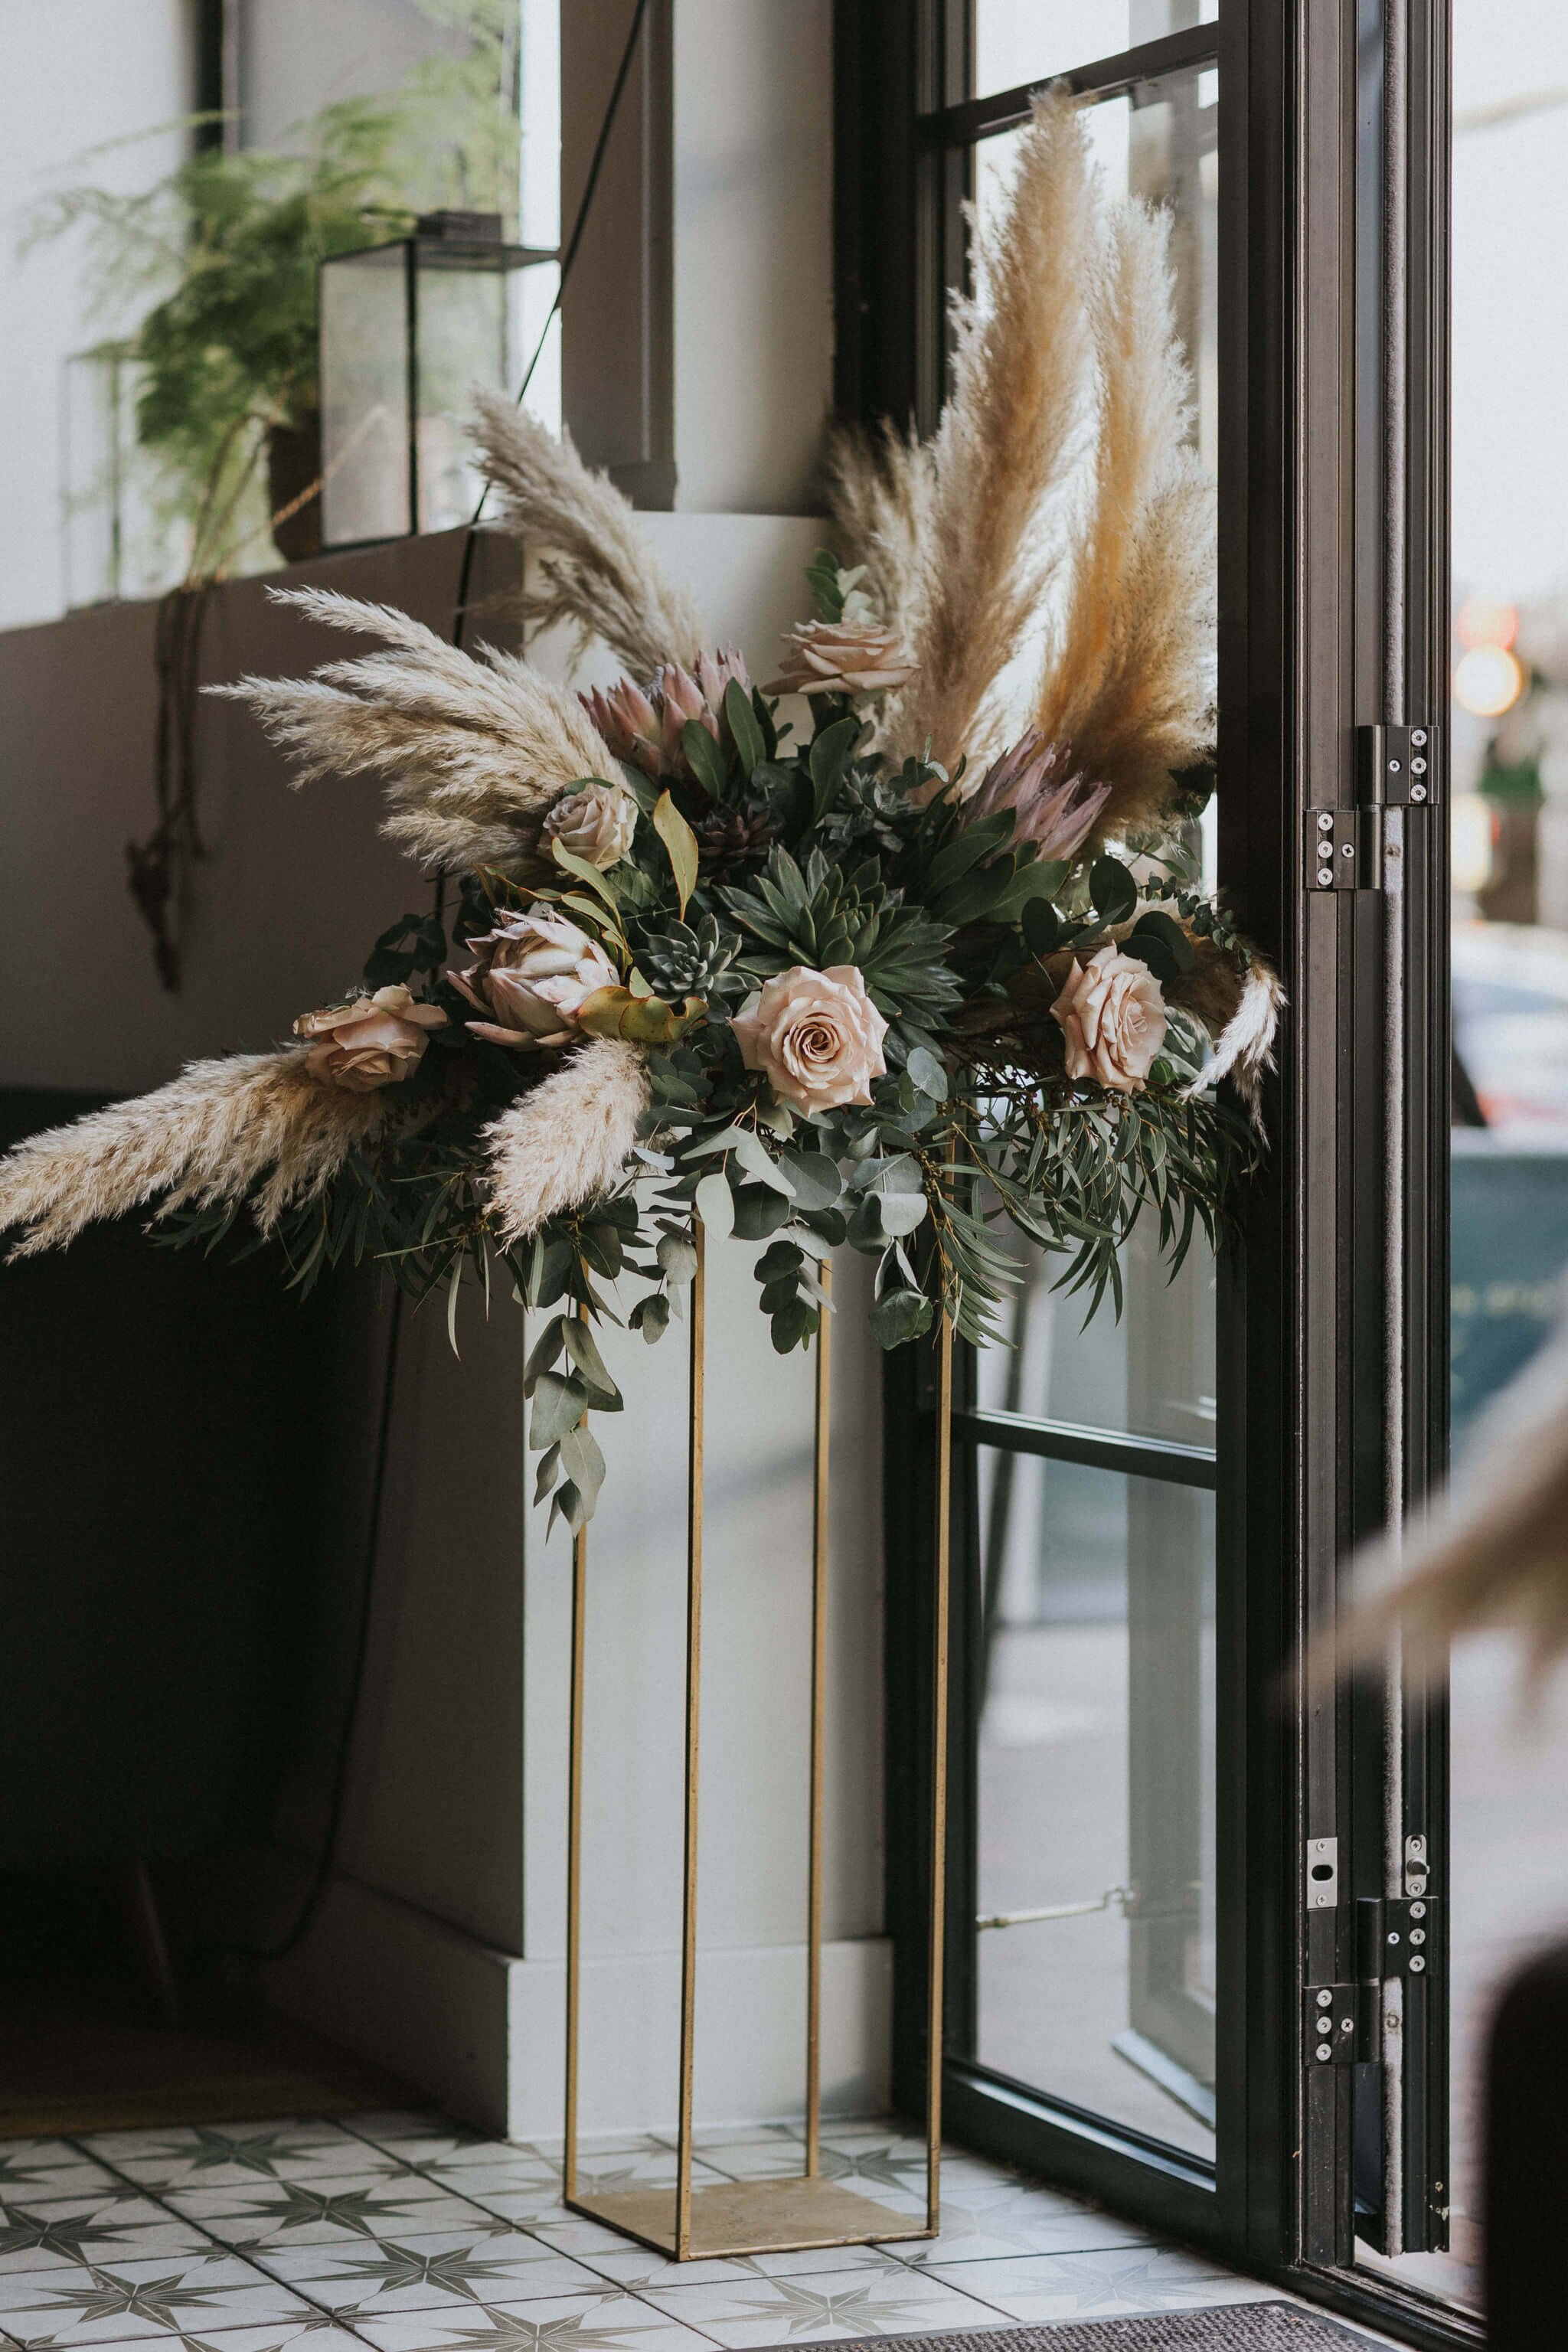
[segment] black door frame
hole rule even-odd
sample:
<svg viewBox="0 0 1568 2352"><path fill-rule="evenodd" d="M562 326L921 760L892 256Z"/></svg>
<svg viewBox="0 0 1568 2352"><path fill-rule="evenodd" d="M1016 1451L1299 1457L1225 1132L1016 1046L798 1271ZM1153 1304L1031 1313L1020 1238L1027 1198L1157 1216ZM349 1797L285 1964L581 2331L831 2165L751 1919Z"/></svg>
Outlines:
<svg viewBox="0 0 1568 2352"><path fill-rule="evenodd" d="M1282 972L1290 1000L1267 1112L1272 1148L1221 1270L1217 1708L1231 1765L1220 1774L1217 2095L1225 2125L1214 2169L952 2058L944 2066L952 2132L1426 2347L1479 2342L1467 2316L1351 2268L1354 2068L1314 2069L1303 2040L1302 1984L1356 1975L1354 1900L1399 1894L1385 1874L1384 1693L1306 1691L1296 1667L1307 1625L1331 1622L1348 1556L1398 1493L1414 1501L1446 1458L1447 1052L1447 869L1407 808L1398 968L1405 991L1402 1188L1385 1192L1383 892L1311 893L1303 854L1307 810L1358 807L1358 729L1443 716L1447 670L1447 5L1440 0L1220 0L1220 22L1155 45L1184 65L1213 40L1220 68L1220 872L1248 931ZM837 0L838 404L847 413L932 423L940 404L944 287L957 281L962 163L936 131L970 136L1019 117L1025 93L968 105L965 0ZM930 1370L908 1350L889 1360L887 1398L889 1929L896 1948L894 2086L900 2107L921 2109L926 1754L920 1753L931 1459ZM1405 2243L1440 2244L1447 2021L1435 1971L1412 2002ZM1446 1839L1443 1695L1405 1693L1398 1723L1406 1829L1419 1819L1438 1886ZM961 1787L952 1807L948 2048L973 2049L973 1805ZM1340 1905L1308 1914L1306 1837L1333 1835L1343 1861ZM1385 379L1385 311L1407 306L1409 364ZM962 1611L953 1628L953 1721L973 1676ZM1080 78L1101 89L1151 67L1137 54ZM1393 1255L1401 1293L1395 1346L1384 1328Z"/></svg>

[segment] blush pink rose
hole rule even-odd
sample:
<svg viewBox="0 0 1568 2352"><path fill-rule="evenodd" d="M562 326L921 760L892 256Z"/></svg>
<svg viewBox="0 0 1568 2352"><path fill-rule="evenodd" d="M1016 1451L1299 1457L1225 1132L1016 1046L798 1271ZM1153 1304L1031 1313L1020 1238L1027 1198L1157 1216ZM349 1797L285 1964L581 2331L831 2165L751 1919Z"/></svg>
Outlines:
<svg viewBox="0 0 1568 2352"><path fill-rule="evenodd" d="M766 981L754 1008L735 1017L731 1024L746 1066L765 1076L776 1097L805 1115L849 1105L869 1105L872 1081L887 1070L882 1046L889 1024L868 998L859 969L840 964L822 971L797 965Z"/></svg>
<svg viewBox="0 0 1568 2352"><path fill-rule="evenodd" d="M1160 985L1147 965L1107 945L1081 964L1075 959L1068 976L1049 1010L1065 1034L1067 1075L1076 1080L1091 1080L1111 1090L1131 1093L1141 1088L1165 1036L1166 1014Z"/></svg>
<svg viewBox="0 0 1568 2352"><path fill-rule="evenodd" d="M305 1058L311 1075L351 1091L372 1091L407 1077L426 1052L428 1030L446 1025L446 1015L438 1008L416 1001L405 983L396 983L349 1003L300 1016L294 1024L294 1034L318 1040Z"/></svg>

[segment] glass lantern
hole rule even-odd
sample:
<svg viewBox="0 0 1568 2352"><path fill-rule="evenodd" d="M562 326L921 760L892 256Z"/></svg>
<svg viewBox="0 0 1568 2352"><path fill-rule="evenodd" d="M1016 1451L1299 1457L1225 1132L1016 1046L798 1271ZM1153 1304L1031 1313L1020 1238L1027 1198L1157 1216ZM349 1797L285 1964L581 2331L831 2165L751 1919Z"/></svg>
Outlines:
<svg viewBox="0 0 1568 2352"><path fill-rule="evenodd" d="M456 527L470 518L483 485L470 460L467 419L475 384L515 394L521 375L526 293L548 273L552 291L556 253L503 243L500 215L445 211L422 216L411 236L332 257L320 266L320 353L322 434L322 544L338 547Z"/></svg>

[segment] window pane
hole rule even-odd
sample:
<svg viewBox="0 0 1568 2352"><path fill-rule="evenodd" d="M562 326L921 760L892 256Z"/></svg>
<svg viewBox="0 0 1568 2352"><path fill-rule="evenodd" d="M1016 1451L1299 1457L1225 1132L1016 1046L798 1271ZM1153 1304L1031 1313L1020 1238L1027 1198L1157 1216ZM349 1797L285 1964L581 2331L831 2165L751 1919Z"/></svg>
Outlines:
<svg viewBox="0 0 1568 2352"><path fill-rule="evenodd" d="M974 0L974 94L982 97L1041 80L1196 24L1215 20L1218 0Z"/></svg>
<svg viewBox="0 0 1568 2352"><path fill-rule="evenodd" d="M1005 1342L977 1351L974 1397L981 1407L1209 1448L1215 1444L1215 1262L1199 1237L1173 1283L1159 1260L1153 1228L1140 1226L1121 1255L1126 1304L1118 1320L1108 1300L1085 1329L1083 1298L1054 1287L1065 1262L1030 1250L1024 1280L1001 1310Z"/></svg>
<svg viewBox="0 0 1568 2352"><path fill-rule="evenodd" d="M1217 457L1217 373L1218 69L1211 68L1164 79L1142 103L1123 97L1091 107L1086 114L1092 151L1112 193L1135 195L1168 208L1172 216L1172 254L1176 283L1176 319L1192 368L1197 447L1205 465L1213 472ZM981 142L975 152L975 201L982 223L991 215L1010 173L1019 131L1014 130Z"/></svg>
<svg viewBox="0 0 1568 2352"><path fill-rule="evenodd" d="M1059 1906L1103 1904L1079 1916L981 1930L978 1939L980 2062L1050 2094L1207 2157L1214 2153L1214 1498L1207 1493L981 1448L978 1568L985 1686L979 1737L979 1916Z"/></svg>

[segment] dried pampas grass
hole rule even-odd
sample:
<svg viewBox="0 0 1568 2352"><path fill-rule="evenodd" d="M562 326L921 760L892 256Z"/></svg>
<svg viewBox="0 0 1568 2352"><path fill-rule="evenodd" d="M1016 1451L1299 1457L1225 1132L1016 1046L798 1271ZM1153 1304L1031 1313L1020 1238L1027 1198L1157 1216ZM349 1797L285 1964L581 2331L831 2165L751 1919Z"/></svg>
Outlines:
<svg viewBox="0 0 1568 2352"><path fill-rule="evenodd" d="M845 543L866 573L862 586L881 619L908 648L915 643L930 552L936 541L932 508L936 481L930 450L912 434L906 436L886 421L875 434L859 425L837 425L829 434L823 468L825 491Z"/></svg>
<svg viewBox="0 0 1568 2352"><path fill-rule="evenodd" d="M1274 1067L1273 1045L1286 998L1277 972L1255 954L1245 968L1219 950L1207 946L1192 971L1164 984L1170 1003L1194 1014L1209 1031L1214 1048L1203 1073L1191 1090L1195 1096L1229 1077L1247 1107L1255 1126L1260 1126L1261 1085L1264 1076Z"/></svg>
<svg viewBox="0 0 1568 2352"><path fill-rule="evenodd" d="M328 590L299 589L271 593L324 625L381 638L388 649L322 666L307 679L246 678L208 691L247 703L297 769L296 784L335 773L371 772L386 778L391 812L381 829L423 863L451 869L489 865L504 868L530 856L537 847L542 818L563 790L588 776L615 776L614 758L575 697L563 692L514 656L483 646L474 658L395 608L354 600Z"/></svg>
<svg viewBox="0 0 1568 2352"><path fill-rule="evenodd" d="M1095 237L1096 190L1082 118L1070 97L1058 92L1036 100L1032 122L1023 135L1008 198L993 230L974 237L975 299L958 304L953 387L929 451L917 454L889 435L875 457L842 444L835 467L847 528L868 524L888 550L866 558L882 572L918 561L910 594L909 652L920 673L885 710L878 736L897 760L926 749L948 764L963 750L976 762L1001 748L1007 719L993 694L1000 672L1024 651L1052 583L1062 536L1043 525L1080 456L1089 351L1084 326L1084 293Z"/></svg>
<svg viewBox="0 0 1568 2352"><path fill-rule="evenodd" d="M1442 1671L1452 1641L1476 1630L1508 1629L1524 1635L1531 1686L1537 1695L1550 1670L1568 1654L1568 1335L1562 1335L1491 1404L1468 1464L1423 1528L1409 1533L1400 1553L1386 1545L1369 1554L1359 1579L1362 1597L1331 1640L1326 1635L1309 1663L1313 1675L1327 1678L1335 1667L1372 1661L1399 1634L1406 1664L1417 1671Z"/></svg>
<svg viewBox="0 0 1568 2352"><path fill-rule="evenodd" d="M588 1201L617 1181L637 1141L637 1122L649 1099L646 1058L641 1049L616 1039L595 1039L582 1045L562 1067L536 1086L481 1132L489 1160L491 1205L506 1244L526 1238L550 1217Z"/></svg>
<svg viewBox="0 0 1568 2352"><path fill-rule="evenodd" d="M391 1117L384 1097L327 1087L307 1074L303 1047L193 1063L169 1086L30 1138L0 1162L0 1228L26 1227L8 1255L20 1259L71 1242L89 1223L129 1213L163 1192L159 1216L190 1202L201 1205L238 1201L271 1171L256 1203L259 1225L268 1233L286 1206L322 1191L355 1148L378 1135Z"/></svg>
<svg viewBox="0 0 1568 2352"><path fill-rule="evenodd" d="M1215 604L1215 503L1212 484L1189 446L1189 375L1175 330L1168 216L1129 203L1110 213L1101 252L1088 281L1088 312L1100 383L1098 428L1088 510L1078 536L1065 613L1042 673L1032 717L1049 740L1072 742L1077 765L1112 791L1095 829L1098 839L1134 832L1166 814L1173 772L1198 761L1212 745Z"/></svg>
<svg viewBox="0 0 1568 2352"><path fill-rule="evenodd" d="M544 587L521 594L521 619L527 635L563 621L574 625L580 652L594 636L601 638L640 682L646 683L668 661L692 665L704 646L700 618L690 597L664 579L643 537L629 502L606 477L584 465L564 428L559 439L523 409L499 395L476 390L473 426L484 472L499 495L503 521L539 559Z"/></svg>

